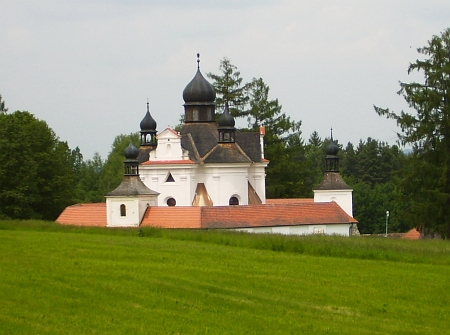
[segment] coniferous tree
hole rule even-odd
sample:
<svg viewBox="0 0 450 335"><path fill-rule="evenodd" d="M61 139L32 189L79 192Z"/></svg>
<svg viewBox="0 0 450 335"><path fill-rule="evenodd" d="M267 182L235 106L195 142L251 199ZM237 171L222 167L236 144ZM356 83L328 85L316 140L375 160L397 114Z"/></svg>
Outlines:
<svg viewBox="0 0 450 335"><path fill-rule="evenodd" d="M262 78L254 79L249 83L243 84L243 80L236 66L232 65L229 59L225 58L220 62L221 76L209 73L208 77L213 79L213 85L217 93L216 104L221 107L227 100L230 104L230 111L233 116L247 118L249 130L258 130L260 126L265 126L266 134L264 139L265 157L271 161L266 170L267 176L266 180L267 190L266 194L268 198L278 197L282 198L312 196L312 188L308 182L310 171L308 163L305 158L305 151L300 129L301 123L293 120L282 111L278 99L271 99L269 95L270 87L264 83Z"/></svg>
<svg viewBox="0 0 450 335"><path fill-rule="evenodd" d="M317 131L313 131L309 138L308 143L305 147L305 153L306 159L310 166L310 171L308 184L311 185L311 190L315 187L319 185L323 177L324 170L325 164L324 165L325 151L325 147L328 142L325 142L319 135Z"/></svg>
<svg viewBox="0 0 450 335"><path fill-rule="evenodd" d="M104 201L105 190L102 188L102 184L104 171L104 163L101 157L98 153L95 153L92 159L90 159L83 161L79 169L79 180L77 186L77 198L78 202L100 202Z"/></svg>
<svg viewBox="0 0 450 335"><path fill-rule="evenodd" d="M9 109L5 107L5 103L3 99L2 98L1 93L0 95L0 113L6 113L8 110Z"/></svg>
<svg viewBox="0 0 450 335"><path fill-rule="evenodd" d="M225 57L220 62L220 67L221 75L210 73L206 75L213 80L212 84L216 93L216 105L220 108L225 106L225 102L228 102L230 114L235 117L241 117L246 115L247 113L246 109L249 98L246 92L249 84L242 84L243 80L240 73L237 68L237 67L231 64L231 60Z"/></svg>
<svg viewBox="0 0 450 335"><path fill-rule="evenodd" d="M394 119L402 129L398 136L401 143L414 145L415 149L410 159L403 181L399 184L404 199L411 199L411 208L408 214L409 220L417 226L436 233L450 239L450 27L438 36L433 36L426 46L417 51L427 57L423 60L417 60L409 65L408 72L418 71L424 74L425 82L400 83L400 93L415 112L411 113L404 112L396 113L384 108L374 107L379 115Z"/></svg>

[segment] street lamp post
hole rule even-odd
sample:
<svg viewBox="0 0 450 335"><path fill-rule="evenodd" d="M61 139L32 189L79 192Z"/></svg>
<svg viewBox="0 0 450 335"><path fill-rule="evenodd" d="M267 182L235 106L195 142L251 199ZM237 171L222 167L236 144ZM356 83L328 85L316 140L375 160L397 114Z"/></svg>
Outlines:
<svg viewBox="0 0 450 335"><path fill-rule="evenodd" d="M389 211L386 211L386 230L385 237L387 237L388 231L388 223L389 215Z"/></svg>

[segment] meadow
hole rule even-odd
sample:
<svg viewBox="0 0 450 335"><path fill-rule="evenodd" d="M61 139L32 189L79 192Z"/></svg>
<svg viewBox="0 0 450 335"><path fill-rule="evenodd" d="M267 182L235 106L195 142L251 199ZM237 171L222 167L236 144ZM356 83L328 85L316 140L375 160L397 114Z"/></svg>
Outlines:
<svg viewBox="0 0 450 335"><path fill-rule="evenodd" d="M446 334L450 328L450 244L446 241L412 241L381 238L324 236L293 237L274 235L253 235L221 231L196 231L186 230L85 228L60 226L52 222L30 221L0 221L0 334Z"/></svg>

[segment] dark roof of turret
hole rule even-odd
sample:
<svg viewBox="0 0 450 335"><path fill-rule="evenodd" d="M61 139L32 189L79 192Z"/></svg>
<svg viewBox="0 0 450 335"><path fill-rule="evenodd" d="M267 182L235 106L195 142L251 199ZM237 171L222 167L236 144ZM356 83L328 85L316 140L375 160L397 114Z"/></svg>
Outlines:
<svg viewBox="0 0 450 335"><path fill-rule="evenodd" d="M136 160L139 154L139 149L137 149L130 141L130 143L126 149L124 151L124 155L127 160Z"/></svg>
<svg viewBox="0 0 450 335"><path fill-rule="evenodd" d="M142 181L138 176L124 176L124 177L121 183L117 188L110 192L105 195L108 196L126 196L147 195L159 195L159 193L148 188Z"/></svg>
<svg viewBox="0 0 450 335"><path fill-rule="evenodd" d="M183 98L185 103L206 102L210 103L215 101L216 95L215 91L213 87L203 76L198 69L195 76L189 84L185 88L183 92Z"/></svg>
<svg viewBox="0 0 450 335"><path fill-rule="evenodd" d="M141 131L155 131L157 127L157 123L156 122L151 115L149 111L149 103L147 103L147 111L144 117L140 123L140 127Z"/></svg>
<svg viewBox="0 0 450 335"><path fill-rule="evenodd" d="M335 143L333 139L333 129L331 128L330 132L331 136L330 137L330 141L327 146L326 145L325 151L328 156L336 156L339 150L339 148Z"/></svg>
<svg viewBox="0 0 450 335"><path fill-rule="evenodd" d="M224 111L218 120L218 124L219 128L234 128L235 124L235 121L233 117L229 112L229 107L227 102L226 102Z"/></svg>
<svg viewBox="0 0 450 335"><path fill-rule="evenodd" d="M331 140L328 144L325 149L326 154L330 156L336 156L339 150L339 148L334 142L332 138Z"/></svg>
<svg viewBox="0 0 450 335"><path fill-rule="evenodd" d="M316 187L315 186L314 190L336 190L353 189L348 185L346 184L339 173L340 172L325 172L324 175L322 182Z"/></svg>
<svg viewBox="0 0 450 335"><path fill-rule="evenodd" d="M203 76L200 71L199 64L196 74L192 80L188 84L185 88L183 92L183 98L186 103L214 103L216 96L215 91L213 87ZM198 65L200 61L199 58L200 54L197 54L198 60L197 58Z"/></svg>

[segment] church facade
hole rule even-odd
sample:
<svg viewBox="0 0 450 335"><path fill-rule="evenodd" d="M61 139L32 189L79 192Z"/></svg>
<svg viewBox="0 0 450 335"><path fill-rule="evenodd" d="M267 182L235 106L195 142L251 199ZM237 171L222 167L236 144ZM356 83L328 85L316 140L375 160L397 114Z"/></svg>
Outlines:
<svg viewBox="0 0 450 335"><path fill-rule="evenodd" d="M215 88L203 77L198 66L196 74L183 91L185 123L178 132L170 128L165 129L156 136L156 123L150 114L147 103L147 113L141 122L139 163L141 163L140 171L141 179L151 189L160 193L158 206L215 206L265 204L265 171L268 161L264 159L263 145L264 127L258 132L241 132L235 129L235 123L227 104L216 123Z"/></svg>
<svg viewBox="0 0 450 335"><path fill-rule="evenodd" d="M332 140L326 150L326 170L323 181L314 191L314 199L266 199L265 188L265 169L270 162L264 157L264 128L251 132L238 130L226 104L216 122L215 92L213 87L203 76L198 65L196 74L183 91L184 107L184 123L179 131L169 128L157 133L157 124L151 115L147 104L147 111L140 124L140 149L135 148L132 144L125 150L125 170L123 182L117 188L106 195L105 222L108 227L149 226L168 228L232 229L250 232L269 232L287 234L308 234L317 233L349 235L357 232L356 221L352 216L352 189L342 180L338 168L337 147ZM92 210L95 206L74 205L67 208L56 221L65 224L72 224L83 217L83 211ZM97 205L97 213L102 213L101 205Z"/></svg>

